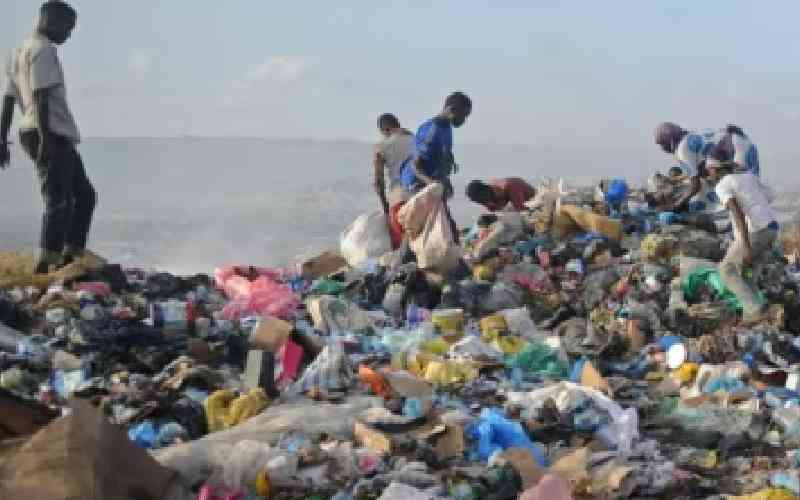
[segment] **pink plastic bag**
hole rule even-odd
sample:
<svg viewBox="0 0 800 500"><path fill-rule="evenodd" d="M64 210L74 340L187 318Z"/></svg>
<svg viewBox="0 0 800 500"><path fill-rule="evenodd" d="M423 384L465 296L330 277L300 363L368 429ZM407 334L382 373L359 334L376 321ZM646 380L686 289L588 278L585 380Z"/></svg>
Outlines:
<svg viewBox="0 0 800 500"><path fill-rule="evenodd" d="M226 284L233 278L240 278L246 282L249 281L246 277L252 274L254 278L261 277L266 277L274 281L280 281L288 278L286 271L282 269L255 267L253 266L245 266L230 265L215 269L215 283L218 288L225 290L227 295Z"/></svg>
<svg viewBox="0 0 800 500"><path fill-rule="evenodd" d="M279 354L282 360L282 372L278 380L279 384L291 382L296 379L304 353L302 348L298 345L290 340L289 339L282 347Z"/></svg>
<svg viewBox="0 0 800 500"><path fill-rule="evenodd" d="M248 315L261 315L265 314L285 319L289 318L301 303L299 297L293 293L290 287L270 280L265 276L253 282L243 283L235 278L229 295L232 300L223 309L223 317L232 321Z"/></svg>
<svg viewBox="0 0 800 500"><path fill-rule="evenodd" d="M236 489L236 490L221 486L215 486L207 484L200 489L197 500L244 500L245 497L243 491Z"/></svg>
<svg viewBox="0 0 800 500"><path fill-rule="evenodd" d="M109 284L104 282L82 282L74 284L74 289L79 292L82 291L86 292L91 293L97 297L106 297L111 294L112 290Z"/></svg>
<svg viewBox="0 0 800 500"><path fill-rule="evenodd" d="M292 291L290 286L277 282L284 277L284 271L266 268L250 268L230 266L223 268L218 268L215 272L215 280L217 285L231 301L223 309L223 318L230 320L236 320L248 315L261 315L266 314L286 319L291 316L292 312L300 305L300 298ZM242 275L243 273L251 275L248 277ZM251 281L249 277L256 278Z"/></svg>

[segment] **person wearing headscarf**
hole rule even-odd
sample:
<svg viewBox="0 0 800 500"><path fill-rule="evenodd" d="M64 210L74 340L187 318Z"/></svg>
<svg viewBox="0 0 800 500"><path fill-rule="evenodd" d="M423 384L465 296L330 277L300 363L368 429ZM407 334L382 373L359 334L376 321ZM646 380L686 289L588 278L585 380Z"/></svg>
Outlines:
<svg viewBox="0 0 800 500"><path fill-rule="evenodd" d="M704 174L705 158L707 139L701 134L689 131L674 123L664 122L657 126L654 135L656 144L660 146L664 152L673 156L677 163L676 167L680 169L687 185L687 189L682 190L680 195L672 203L669 209L676 212L688 211L690 201L698 195L702 188L701 178Z"/></svg>
<svg viewBox="0 0 800 500"><path fill-rule="evenodd" d="M706 156L710 156L713 149L717 160L721 162L731 162L735 173L749 173L759 177L760 175L760 165L757 147L738 125L729 124L724 128L713 134L708 141Z"/></svg>

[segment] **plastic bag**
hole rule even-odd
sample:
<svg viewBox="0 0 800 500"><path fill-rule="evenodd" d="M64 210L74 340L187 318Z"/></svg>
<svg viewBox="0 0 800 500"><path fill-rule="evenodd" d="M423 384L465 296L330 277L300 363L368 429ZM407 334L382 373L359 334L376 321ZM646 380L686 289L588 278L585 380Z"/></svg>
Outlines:
<svg viewBox="0 0 800 500"><path fill-rule="evenodd" d="M509 448L521 448L528 449L540 466L547 466L547 459L543 451L530 440L519 422L513 421L506 418L501 410L490 408L484 408L477 422L471 424L464 430L467 436L478 442L478 454L482 460L488 460L495 452L505 450Z"/></svg>
<svg viewBox="0 0 800 500"><path fill-rule="evenodd" d="M322 296L309 299L307 308L313 320L314 328L324 333L335 332L357 332L374 327L374 322L369 315L355 304L344 299L330 296Z"/></svg>
<svg viewBox="0 0 800 500"><path fill-rule="evenodd" d="M347 227L340 237L340 252L350 266L357 268L371 259L377 259L386 253L392 251L392 245L387 225L387 220L385 214L379 210L369 213L363 214Z"/></svg>
<svg viewBox="0 0 800 500"><path fill-rule="evenodd" d="M526 372L552 378L566 379L570 371L568 365L559 352L542 343L535 342L525 345L523 349L511 358L509 363L512 367L519 368Z"/></svg>
<svg viewBox="0 0 800 500"><path fill-rule="evenodd" d="M695 302L699 301L700 291L703 287L709 287L715 292L718 300L725 303L731 309L741 311L742 306L736 295L727 288L722 281L720 274L719 269L715 267L706 267L708 268L697 267L692 272L685 276L683 283L683 290L685 298L691 302ZM763 295L759 293L760 298L763 300Z"/></svg>
<svg viewBox="0 0 800 500"><path fill-rule="evenodd" d="M482 259L492 251L496 249L501 245L511 243L522 238L525 233L525 227L520 213L516 212L502 212L497 214L498 220L492 224L489 234L475 245L474 256L478 259Z"/></svg>
<svg viewBox="0 0 800 500"><path fill-rule="evenodd" d="M482 310L489 313L499 311L505 309L510 309L519 307L523 303L524 293L522 289L512 283L501 281L496 281L491 288L488 297L479 304Z"/></svg>
<svg viewBox="0 0 800 500"><path fill-rule="evenodd" d="M245 440L235 444L226 454L228 455L223 469L219 475L222 483L229 488L242 489L254 487L258 473L265 469L271 483L277 485L290 483L297 470L299 461L298 457L287 452L256 441Z"/></svg>
<svg viewBox="0 0 800 500"><path fill-rule="evenodd" d="M560 382L560 383L525 393L519 393L513 392L508 394L508 401L526 406L530 409L538 409L549 399L554 399L560 412L568 411L576 399L590 397L595 406L607 412L612 420L608 425L601 429L603 438L608 440L610 445L616 446L619 452L627 456L632 450L633 441L639 437L638 424L638 414L635 408L624 409L600 391L587 387L569 382Z"/></svg>
<svg viewBox="0 0 800 500"><path fill-rule="evenodd" d="M208 479L212 471L222 471L231 458L231 451L236 443L247 440L255 441L259 443L274 443L284 434L290 431L302 432L308 435L326 434L334 438L343 439L352 439L352 430L357 416L367 408L384 405L382 398L366 397L352 397L342 404L328 404L303 399L295 402L289 401L269 408L262 413L231 429L210 434L200 439L154 451L153 457L163 465L179 473L191 484L197 484Z"/></svg>
<svg viewBox="0 0 800 500"><path fill-rule="evenodd" d="M405 203L398 213L398 220L403 227L407 236L412 240L417 238L424 229L427 222L428 216L438 204L442 202L444 189L442 183L434 183L427 186Z"/></svg>
<svg viewBox="0 0 800 500"><path fill-rule="evenodd" d="M236 275L225 277L224 272L217 272L218 284L221 280L222 287L227 297L232 300L223 308L223 318L230 320L238 320L245 316L266 314L282 318L288 318L291 314L300 305L300 299L292 290L290 286L278 282L268 275L262 275L251 282L247 277Z"/></svg>
<svg viewBox="0 0 800 500"><path fill-rule="evenodd" d="M501 313L504 317L509 331L514 334L529 339L536 336L537 330L535 323L533 321L527 308L515 308L501 311Z"/></svg>
<svg viewBox="0 0 800 500"><path fill-rule="evenodd" d="M448 270L456 265L460 256L459 247L455 244L451 225L444 206L443 202L438 202L428 216L422 231L416 238L410 240L409 245L416 256L418 265L422 269L436 269L442 271Z"/></svg>
<svg viewBox="0 0 800 500"><path fill-rule="evenodd" d="M239 424L262 411L268 404L268 398L262 389L254 389L248 393L237 397L233 391L227 390L216 391L205 400L204 405L207 421L208 431L213 432L229 428Z"/></svg>
<svg viewBox="0 0 800 500"><path fill-rule="evenodd" d="M353 383L353 372L341 341L337 339L332 339L305 371L298 381L290 387L288 392L295 395L313 390L323 393L330 391L344 391Z"/></svg>
<svg viewBox="0 0 800 500"><path fill-rule="evenodd" d="M443 199L444 186L440 183L433 183L411 198L401 209L398 213L398 219L409 239L409 247L416 254L418 266L423 269L435 269L444 273L456 265L460 256L460 247L454 243L454 237L451 224L446 212Z"/></svg>

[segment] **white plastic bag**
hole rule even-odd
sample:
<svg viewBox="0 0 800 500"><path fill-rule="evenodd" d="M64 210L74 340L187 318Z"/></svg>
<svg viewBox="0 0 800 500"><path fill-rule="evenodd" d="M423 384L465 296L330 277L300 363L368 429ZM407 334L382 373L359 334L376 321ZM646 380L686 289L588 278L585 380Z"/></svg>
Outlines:
<svg viewBox="0 0 800 500"><path fill-rule="evenodd" d="M392 251L391 239L388 230L386 217L381 210L361 215L341 233L340 250L342 255L350 266L357 267L372 259L377 259L386 253Z"/></svg>
<svg viewBox="0 0 800 500"><path fill-rule="evenodd" d="M615 446L622 455L627 455L631 453L634 441L638 440L639 436L638 421L638 414L635 408L624 409L618 404L596 389L568 382L562 382L550 386L528 392L512 392L507 395L509 402L519 404L532 409L541 407L545 401L551 398L555 401L559 411L564 412L571 406L574 399L580 396L591 398L597 406L607 412L612 420L609 425L603 427L598 431L601 438L608 440L610 444Z"/></svg>
<svg viewBox="0 0 800 500"><path fill-rule="evenodd" d="M420 268L425 269L429 269L436 268L447 256L450 249L453 244L453 237L451 227L442 203L438 203L433 209L427 219L424 227L419 236L410 242L410 247L417 257L417 262Z"/></svg>
<svg viewBox="0 0 800 500"><path fill-rule="evenodd" d="M525 233L525 226L520 212L501 212L497 214L498 220L492 224L489 235L479 242L474 249L474 254L477 259L482 259L488 255L491 251L496 249L502 245L512 243L523 237Z"/></svg>

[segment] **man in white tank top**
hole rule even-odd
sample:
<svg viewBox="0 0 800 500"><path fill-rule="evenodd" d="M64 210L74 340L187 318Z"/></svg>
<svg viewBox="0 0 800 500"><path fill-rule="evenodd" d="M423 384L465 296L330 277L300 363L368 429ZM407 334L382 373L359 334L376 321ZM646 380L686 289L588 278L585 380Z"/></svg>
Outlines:
<svg viewBox="0 0 800 500"><path fill-rule="evenodd" d="M720 275L724 284L733 292L742 304L745 323L756 323L762 319L763 310L756 293L743 279L742 271L745 266L756 266L771 250L779 230L777 215L771 206L773 196L770 190L752 173L734 173L736 165L732 161L722 162L711 157L706 164L710 179L718 181L715 190L719 203L730 211L734 233L734 238L720 266Z"/></svg>

